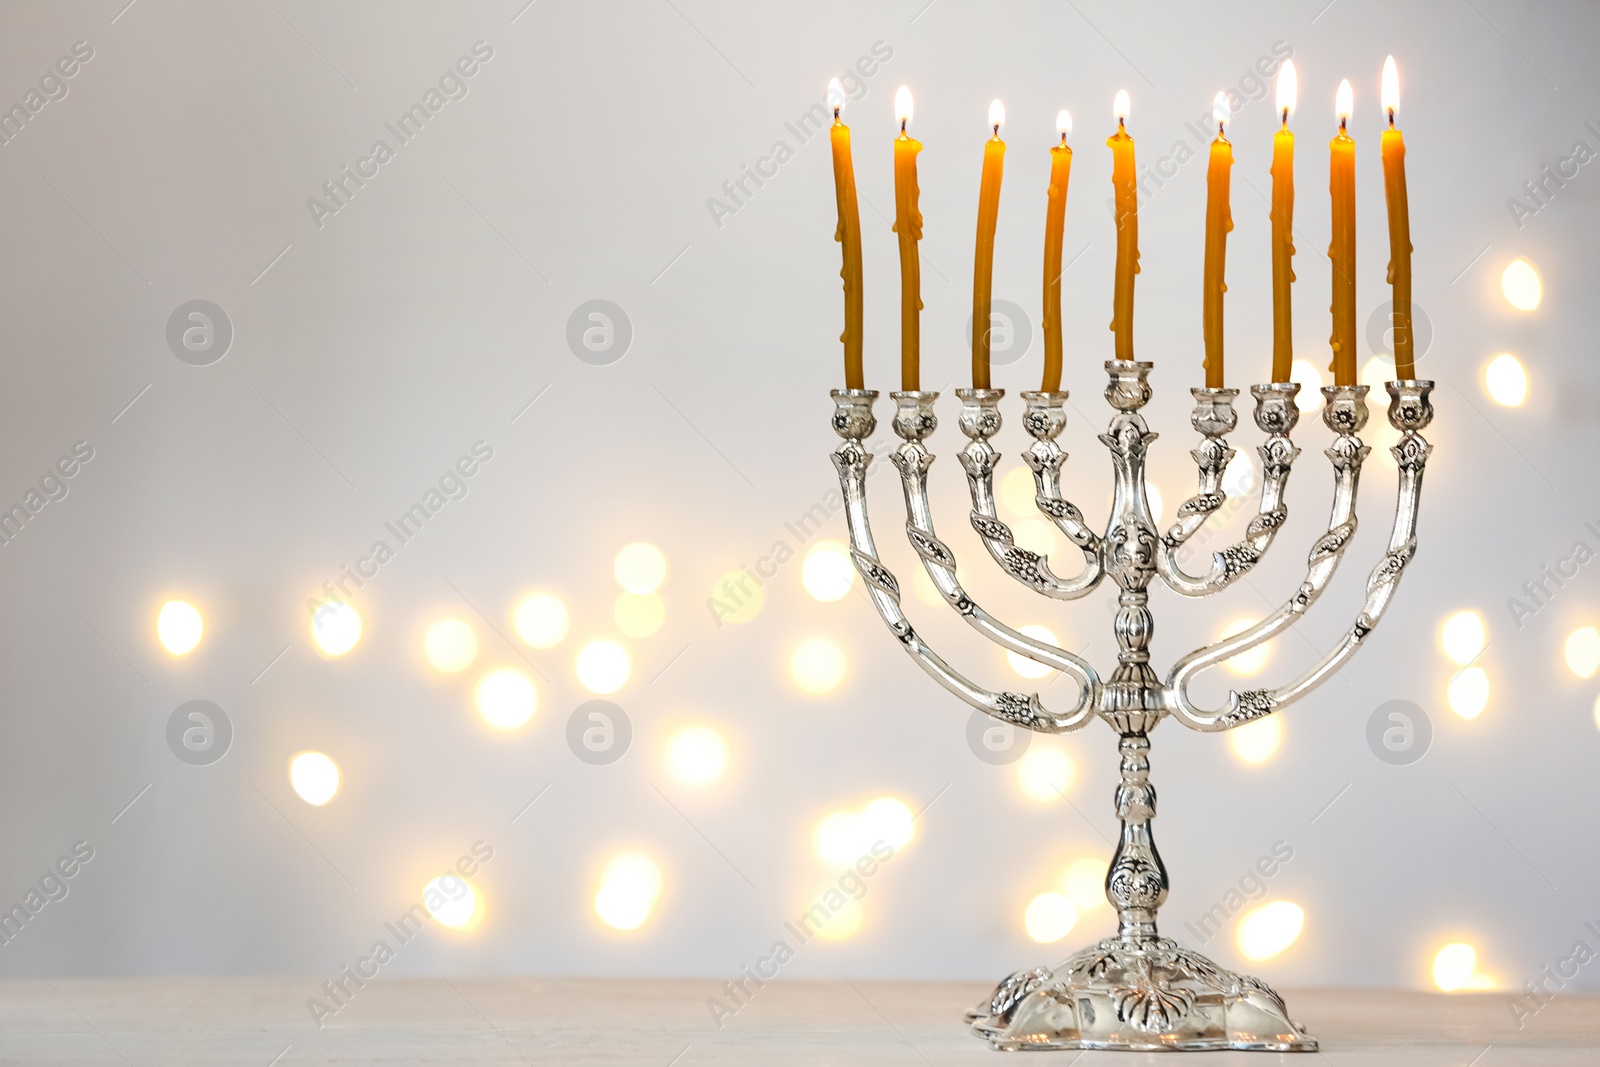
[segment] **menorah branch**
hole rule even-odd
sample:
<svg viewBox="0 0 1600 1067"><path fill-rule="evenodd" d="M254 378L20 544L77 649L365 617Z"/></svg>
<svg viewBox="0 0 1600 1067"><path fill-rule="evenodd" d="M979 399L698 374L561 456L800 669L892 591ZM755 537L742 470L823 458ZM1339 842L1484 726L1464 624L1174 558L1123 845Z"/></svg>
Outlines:
<svg viewBox="0 0 1600 1067"><path fill-rule="evenodd" d="M1081 727L1091 718L1096 707L1087 688L1080 695L1079 706L1065 716L1049 712L1038 695L986 690L949 666L917 633L901 609L899 583L891 571L881 562L873 539L866 505L866 472L873 458L862 442L877 426L871 407L878 394L872 390L835 390L832 425L843 441L832 455L841 485L855 566L867 585L868 593L879 615L912 659L943 687L969 705L996 718L1039 732L1063 732Z"/></svg>
<svg viewBox="0 0 1600 1067"><path fill-rule="evenodd" d="M1182 548L1228 500L1222 485L1224 473L1235 453L1225 440L1238 421L1232 405L1238 390L1202 388L1190 390L1197 403L1190 421L1204 440L1191 454L1199 468L1196 494L1179 506L1176 520L1163 538L1157 556L1158 571L1168 586L1185 596L1205 596L1227 587L1262 560L1289 515L1282 499L1293 463L1299 452L1288 437L1299 416L1294 400L1300 388L1296 383L1267 383L1251 387L1256 400L1255 423L1268 438L1257 449L1262 465L1263 477L1257 514L1250 521L1243 540L1213 554L1209 572L1195 577L1184 571L1178 558Z"/></svg>
<svg viewBox="0 0 1600 1067"><path fill-rule="evenodd" d="M1325 387L1324 421L1337 436L1326 452L1334 471L1334 495L1327 532L1315 542L1309 554L1307 575L1293 596L1262 621L1240 633L1185 655L1175 664L1166 681L1174 717L1190 728L1206 732L1231 728L1272 713L1309 692L1350 657L1377 622L1415 548L1415 531L1423 470L1431 448L1418 432L1432 420L1431 381L1389 382L1391 424L1402 431L1402 441L1393 449L1400 470L1396 512L1387 552L1369 580L1367 598L1355 623L1332 651L1297 679L1279 688L1229 692L1223 708L1199 708L1188 692L1196 675L1274 637L1304 616L1329 584L1357 528L1356 506L1362 463L1370 450L1357 435L1367 420L1366 386Z"/></svg>

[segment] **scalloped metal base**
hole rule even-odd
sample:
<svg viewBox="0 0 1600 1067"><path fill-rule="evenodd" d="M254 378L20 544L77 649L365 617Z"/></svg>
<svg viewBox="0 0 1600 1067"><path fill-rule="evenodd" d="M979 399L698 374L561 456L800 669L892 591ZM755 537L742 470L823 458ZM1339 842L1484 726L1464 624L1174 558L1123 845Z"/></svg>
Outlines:
<svg viewBox="0 0 1600 1067"><path fill-rule="evenodd" d="M1256 978L1235 974L1167 938L1143 940L1108 939L1077 953L1055 968L1016 972L1001 983L992 995L965 1015L974 1033L998 1050L1237 1051L1316 1052L1319 1044L1289 1018L1283 999Z"/></svg>

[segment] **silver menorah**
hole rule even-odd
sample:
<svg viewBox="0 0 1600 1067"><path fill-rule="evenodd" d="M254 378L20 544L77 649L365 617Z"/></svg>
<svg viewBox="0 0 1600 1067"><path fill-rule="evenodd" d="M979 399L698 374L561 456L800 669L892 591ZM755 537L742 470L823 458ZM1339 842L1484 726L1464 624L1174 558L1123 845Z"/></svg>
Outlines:
<svg viewBox="0 0 1600 1067"><path fill-rule="evenodd" d="M960 389L960 429L969 441L959 453L970 491L972 525L1001 570L1038 593L1060 601L1082 598L1108 577L1117 585L1117 666L1105 681L1083 657L1010 628L977 604L958 581L955 556L935 532L927 491L938 392L895 392L893 462L900 473L907 514L907 535L938 592L962 618L996 644L1071 678L1078 687L1077 704L1063 713L1046 708L1038 695L986 689L956 671L923 640L902 611L899 582L878 556L869 522L865 486L872 455L863 443L876 429L874 390L835 390L833 426L842 441L832 456L842 484L854 561L885 624L922 669L971 707L1021 728L1054 735L1080 729L1097 714L1118 733L1122 774L1113 799L1122 830L1104 885L1118 918L1118 934L1069 957L1057 967L1015 972L966 1016L975 1033L999 1049L1236 1050L1315 1051L1318 1043L1290 1019L1282 997L1256 978L1239 975L1157 933L1156 916L1170 885L1151 832L1157 797L1149 778L1149 732L1168 715L1196 731L1221 731L1270 715L1311 691L1349 659L1377 624L1413 554L1422 475L1431 447L1419 433L1432 422L1431 380L1389 381L1389 421L1402 435L1392 450L1398 466L1398 501L1387 551L1368 579L1362 611L1335 647L1308 671L1278 689L1230 690L1223 707L1201 708L1189 691L1198 674L1274 637L1307 613L1330 582L1355 532L1359 473L1369 449L1358 436L1368 418L1365 384L1323 387L1335 491L1327 530L1310 549L1306 576L1292 596L1259 624L1178 658L1163 682L1150 662L1148 587L1155 575L1184 597L1205 597L1229 586L1262 559L1287 517L1283 494L1299 450L1289 438L1298 418L1296 383L1253 385L1263 473L1258 509L1239 542L1212 555L1209 570L1195 577L1182 568L1178 551L1226 501L1222 474L1235 453L1225 438L1236 428L1235 388L1193 388L1198 486L1164 536L1158 536L1146 497L1145 454L1155 438L1139 411L1150 400L1149 363L1111 359L1105 397L1116 411L1104 435L1116 481L1105 535L1095 534L1060 489L1065 454L1055 440L1066 424L1066 391L1024 392L1024 426L1032 441L1022 455L1034 475L1037 507L1083 555L1083 567L1073 578L1058 577L1045 556L1019 546L996 512L992 478L1000 457L990 440L1001 430L1000 389Z"/></svg>

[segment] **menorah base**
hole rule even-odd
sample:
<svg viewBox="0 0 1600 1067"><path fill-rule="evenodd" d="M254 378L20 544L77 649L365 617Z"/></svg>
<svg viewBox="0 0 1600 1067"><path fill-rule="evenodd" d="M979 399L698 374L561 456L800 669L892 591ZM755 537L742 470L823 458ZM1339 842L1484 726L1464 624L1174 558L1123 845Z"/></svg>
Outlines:
<svg viewBox="0 0 1600 1067"><path fill-rule="evenodd" d="M1139 940L1112 938L1077 953L1055 968L1017 972L1002 982L991 996L965 1015L975 1034L999 1050L1240 1051L1317 1052L1318 1043L1290 1020L1282 998L1259 980L1227 971L1205 957L1164 938Z"/></svg>

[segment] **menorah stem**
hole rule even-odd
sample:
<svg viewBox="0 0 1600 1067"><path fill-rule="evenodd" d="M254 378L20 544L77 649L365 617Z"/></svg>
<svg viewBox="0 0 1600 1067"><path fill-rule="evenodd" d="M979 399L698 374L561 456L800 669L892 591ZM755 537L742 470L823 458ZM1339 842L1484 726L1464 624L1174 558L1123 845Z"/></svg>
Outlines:
<svg viewBox="0 0 1600 1067"><path fill-rule="evenodd" d="M1120 840L1106 878L1106 895L1118 914L1118 935L1126 943L1148 942L1157 939L1156 913L1168 894L1168 877L1154 842L1150 824L1156 812L1156 791L1149 782L1148 735L1141 731L1123 735L1119 743L1121 778L1115 793L1115 808L1121 824Z"/></svg>

